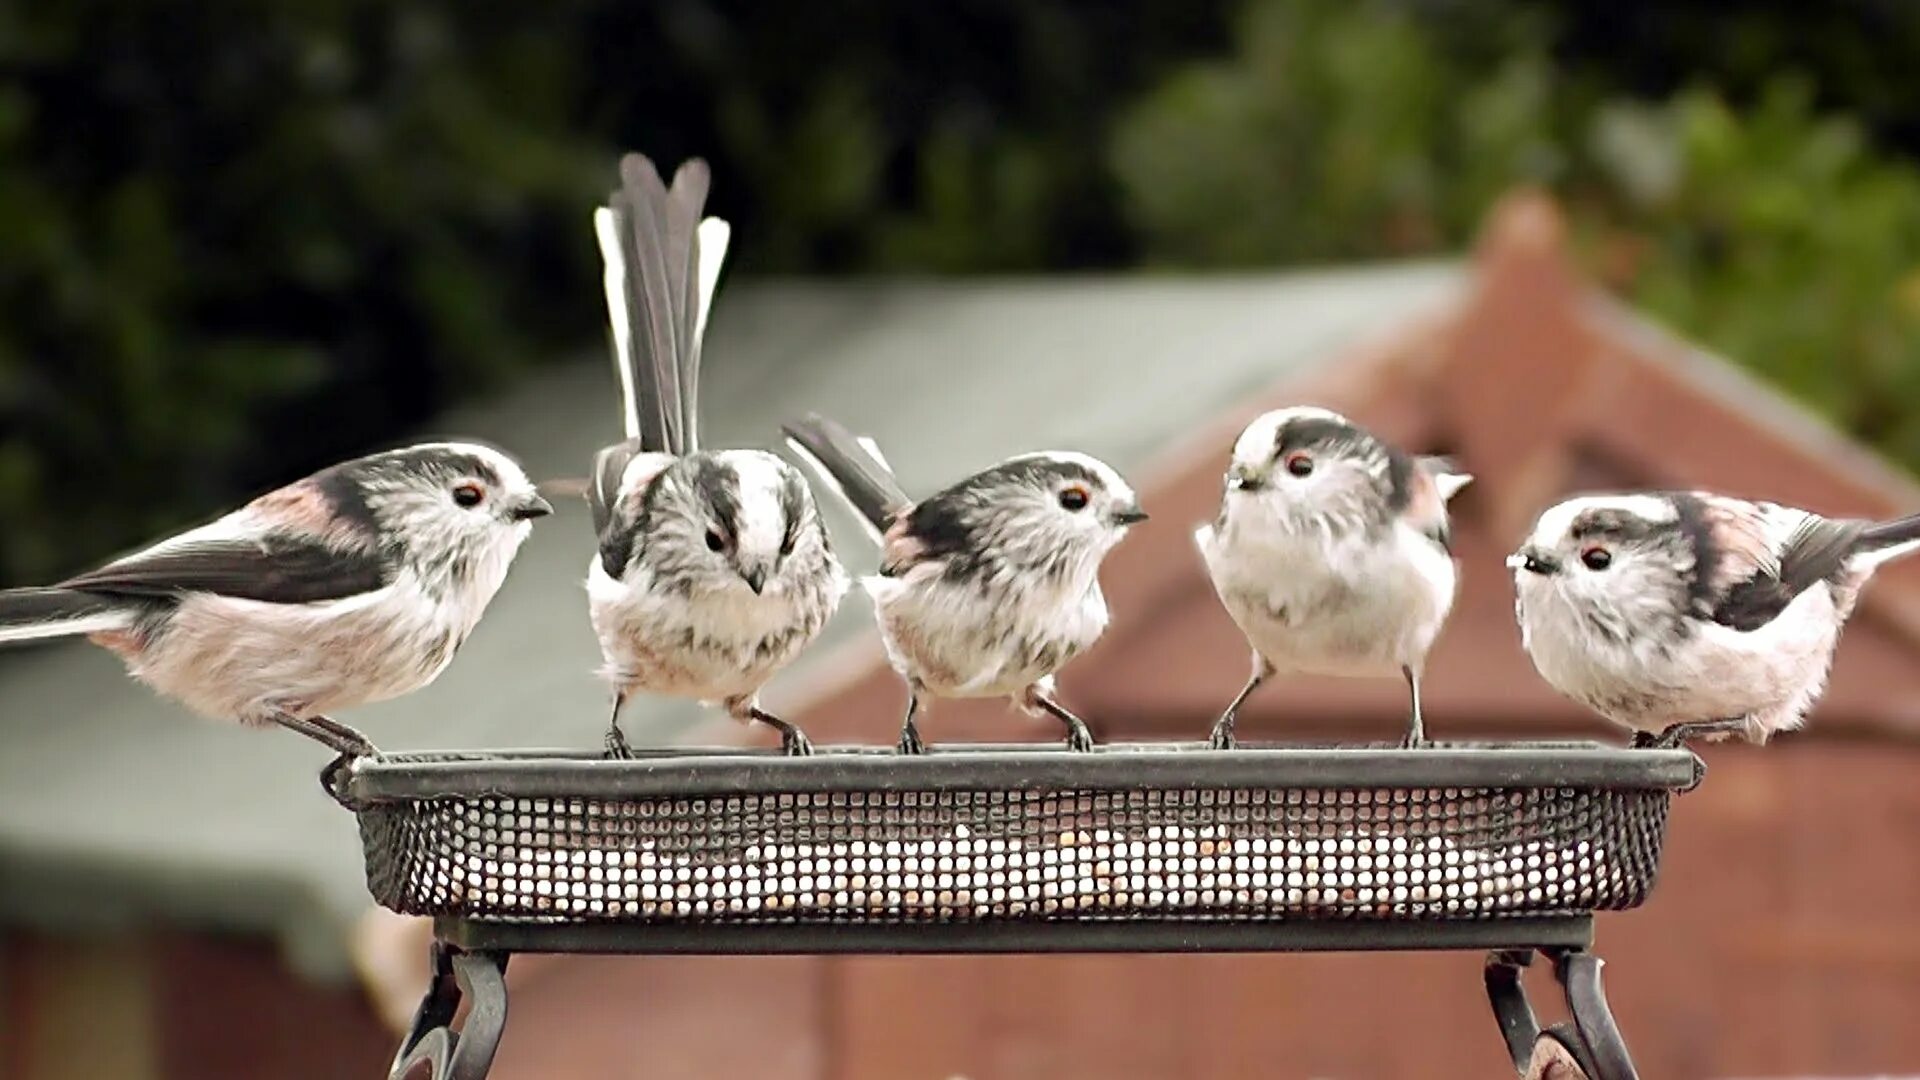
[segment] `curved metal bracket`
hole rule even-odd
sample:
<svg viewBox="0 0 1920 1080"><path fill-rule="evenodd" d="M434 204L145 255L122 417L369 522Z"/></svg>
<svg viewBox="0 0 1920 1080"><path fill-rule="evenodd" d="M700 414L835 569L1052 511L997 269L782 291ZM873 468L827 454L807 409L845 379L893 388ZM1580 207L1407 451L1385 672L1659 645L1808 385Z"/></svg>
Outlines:
<svg viewBox="0 0 1920 1080"><path fill-rule="evenodd" d="M1555 973L1564 988L1577 1031L1593 1055L1597 1073L1595 1080L1639 1080L1621 1033L1610 1011L1602 986L1601 971L1604 963L1599 957L1584 951L1566 951L1555 956Z"/></svg>
<svg viewBox="0 0 1920 1080"><path fill-rule="evenodd" d="M1582 949L1541 950L1553 960L1556 979L1561 983L1573 1020L1571 1025L1559 1024L1542 1032L1521 982L1521 969L1530 965L1531 953L1522 950L1489 953L1484 974L1489 1000L1517 1074L1524 1076L1532 1061L1535 1047L1541 1038L1551 1038L1563 1045L1592 1080L1639 1080L1637 1072L1606 1001L1600 975L1603 960Z"/></svg>
<svg viewBox="0 0 1920 1080"><path fill-rule="evenodd" d="M482 1080L489 1071L506 1021L507 997L504 974L508 956L500 953L467 952L437 941L429 947L433 976L408 1035L395 1057L388 1080L405 1080L422 1064L428 1065L430 1080ZM451 1028L464 995L473 1001L460 1032Z"/></svg>
<svg viewBox="0 0 1920 1080"><path fill-rule="evenodd" d="M1521 969L1531 965L1532 955L1531 951L1496 951L1488 954L1484 971L1484 980L1490 1003L1516 1071L1523 1074L1529 1064L1540 1029L1524 988L1520 981Z"/></svg>

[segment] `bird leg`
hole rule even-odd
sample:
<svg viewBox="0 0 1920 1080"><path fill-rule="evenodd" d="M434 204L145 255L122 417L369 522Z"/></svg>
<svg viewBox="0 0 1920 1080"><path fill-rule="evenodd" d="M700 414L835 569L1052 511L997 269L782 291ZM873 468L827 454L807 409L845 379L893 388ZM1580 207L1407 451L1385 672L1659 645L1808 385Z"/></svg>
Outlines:
<svg viewBox="0 0 1920 1080"><path fill-rule="evenodd" d="M276 709L266 715L270 721L289 730L315 740L346 757L372 756L378 754L378 750L364 735L353 728L318 714L299 716Z"/></svg>
<svg viewBox="0 0 1920 1080"><path fill-rule="evenodd" d="M811 756L814 752L814 747L809 738L796 726L768 712L756 705L748 705L746 715L752 719L776 729L781 734L783 751L787 756Z"/></svg>
<svg viewBox="0 0 1920 1080"><path fill-rule="evenodd" d="M626 697L625 692L616 692L609 720L609 727L604 740L604 757L613 760L630 760L633 756L632 750L619 724L618 718Z"/></svg>
<svg viewBox="0 0 1920 1080"><path fill-rule="evenodd" d="M354 756L370 756L378 753L377 749L364 734L353 728L320 714L314 714L305 719L329 737L329 745L343 753Z"/></svg>
<svg viewBox="0 0 1920 1080"><path fill-rule="evenodd" d="M1078 717L1054 700L1037 685L1027 689L1026 698L1028 703L1045 711L1057 718L1067 727L1066 744L1069 750L1080 752L1092 751L1094 745L1092 736L1086 724Z"/></svg>
<svg viewBox="0 0 1920 1080"><path fill-rule="evenodd" d="M897 745L898 753L918 755L926 752L926 747L916 727L915 718L919 708L919 692L917 687L910 687L908 704Z"/></svg>
<svg viewBox="0 0 1920 1080"><path fill-rule="evenodd" d="M1217 720L1210 735L1209 743L1210 749L1229 750L1236 745L1234 730L1237 711L1251 695L1273 672L1261 656L1255 654L1252 674L1248 681Z"/></svg>
<svg viewBox="0 0 1920 1080"><path fill-rule="evenodd" d="M1421 702L1419 673L1409 666L1403 665L1402 670L1410 689L1410 715L1407 733L1401 743L1402 748L1413 749L1428 745L1424 730L1424 723Z"/></svg>
<svg viewBox="0 0 1920 1080"><path fill-rule="evenodd" d="M1633 745L1663 749L1677 748L1691 740L1715 735L1743 733L1746 727L1746 718L1680 723L1670 726L1643 743L1640 738L1643 733L1637 733Z"/></svg>
<svg viewBox="0 0 1920 1080"><path fill-rule="evenodd" d="M379 751L365 736L356 730L322 715L299 716L283 710L274 710L266 714L268 720L288 730L312 739L337 752L337 756L321 771L320 778L323 789L331 796L345 804L343 776L358 758L378 755Z"/></svg>

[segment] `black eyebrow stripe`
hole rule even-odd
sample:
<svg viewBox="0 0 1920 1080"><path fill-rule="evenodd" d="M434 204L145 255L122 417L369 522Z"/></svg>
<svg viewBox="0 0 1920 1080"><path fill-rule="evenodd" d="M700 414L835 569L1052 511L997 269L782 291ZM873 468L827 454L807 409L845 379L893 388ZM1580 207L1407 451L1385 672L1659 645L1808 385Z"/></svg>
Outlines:
<svg viewBox="0 0 1920 1080"><path fill-rule="evenodd" d="M1599 539L1622 541L1641 540L1661 533L1679 530L1683 525L1679 522L1654 522L1623 510L1601 507L1582 511L1568 526L1568 536L1574 540Z"/></svg>
<svg viewBox="0 0 1920 1080"><path fill-rule="evenodd" d="M720 526L729 538L737 538L741 508L738 491L739 481L737 473L731 466L704 455L700 460L693 478L695 490L713 511Z"/></svg>
<svg viewBox="0 0 1920 1080"><path fill-rule="evenodd" d="M1345 443L1358 443L1366 440L1366 434L1349 422L1314 416L1308 416L1289 420L1277 429L1275 437L1275 454L1281 454L1298 449L1321 448L1336 446Z"/></svg>
<svg viewBox="0 0 1920 1080"><path fill-rule="evenodd" d="M798 538L805 507L805 482L797 471L786 470L782 472L780 496L785 526L782 547L790 549Z"/></svg>
<svg viewBox="0 0 1920 1080"><path fill-rule="evenodd" d="M1385 446L1388 469L1388 506L1390 511L1397 513L1404 511L1411 504L1416 466L1411 457L1391 446ZM1444 537L1445 525L1443 524L1441 542L1444 547L1447 541ZM1446 516L1442 513L1443 522Z"/></svg>
<svg viewBox="0 0 1920 1080"><path fill-rule="evenodd" d="M490 485L497 487L502 485L503 481L498 471L490 464L481 459L471 458L473 472L481 479Z"/></svg>

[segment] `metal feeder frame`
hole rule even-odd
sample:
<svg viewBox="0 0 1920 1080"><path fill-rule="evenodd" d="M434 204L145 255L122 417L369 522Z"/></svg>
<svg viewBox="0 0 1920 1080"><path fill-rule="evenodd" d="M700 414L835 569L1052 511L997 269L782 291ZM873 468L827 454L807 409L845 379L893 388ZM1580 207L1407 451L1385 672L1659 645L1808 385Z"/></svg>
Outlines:
<svg viewBox="0 0 1920 1080"><path fill-rule="evenodd" d="M432 981L388 1075L404 1080L424 1063L433 1080L481 1080L488 1072L507 1018L506 967L513 953L699 954L1177 953L1420 950L1486 950L1485 988L1516 1071L1523 1070L1541 1033L1519 977L1535 952L1550 957L1573 1021L1544 1033L1572 1047L1593 1080L1638 1080L1623 1038L1609 1011L1593 946L1593 912L1638 907L1654 884L1671 795L1697 786L1705 767L1686 749L1622 749L1591 743L1493 743L1421 747L1244 747L1227 752L1182 744L1106 744L1087 754L1043 746L946 746L913 758L868 748L829 749L809 757L717 748L656 750L622 762L564 750L373 756L335 764L322 775L330 794L358 815L374 899L401 913L433 916ZM920 873L915 849L981 851L979 874L942 872L941 881L981 879L967 888L897 888L904 875ZM821 864L819 883L776 871L796 857ZM1032 880L984 853L1024 857ZM463 998L472 1004L458 1032L453 1021Z"/></svg>

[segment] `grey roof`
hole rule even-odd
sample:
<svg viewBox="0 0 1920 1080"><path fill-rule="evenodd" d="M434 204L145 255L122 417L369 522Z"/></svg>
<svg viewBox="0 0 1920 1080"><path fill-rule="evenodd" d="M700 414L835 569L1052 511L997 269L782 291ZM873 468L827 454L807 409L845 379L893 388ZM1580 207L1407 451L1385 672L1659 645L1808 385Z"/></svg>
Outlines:
<svg viewBox="0 0 1920 1080"><path fill-rule="evenodd" d="M773 446L780 419L817 408L879 438L909 491L927 491L1017 451L1075 448L1133 470L1194 425L1366 335L1449 298L1462 280L1454 265L1407 264L1338 272L1195 278L1042 278L960 282L746 283L722 293L706 351L704 439L708 445ZM300 739L196 720L126 679L113 656L78 643L0 655L0 920L61 927L158 919L280 936L296 965L317 976L346 970L346 930L368 904L352 820L320 793L314 777L326 754ZM598 659L580 588L593 545L584 505L567 507L536 529L488 616L439 683L411 697L343 715L388 749L598 744L608 696L589 674ZM536 477L581 475L594 449L616 436L610 372L599 358L544 369L503 399L447 417L441 432L485 437L520 454ZM706 716L697 705L636 701L624 721L635 742L681 740ZM867 612L856 591L828 631L831 638L866 632ZM834 515L843 554L856 571L873 564L846 517Z"/></svg>

